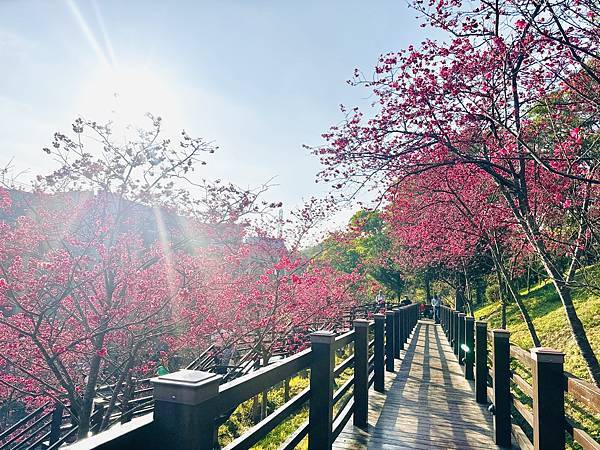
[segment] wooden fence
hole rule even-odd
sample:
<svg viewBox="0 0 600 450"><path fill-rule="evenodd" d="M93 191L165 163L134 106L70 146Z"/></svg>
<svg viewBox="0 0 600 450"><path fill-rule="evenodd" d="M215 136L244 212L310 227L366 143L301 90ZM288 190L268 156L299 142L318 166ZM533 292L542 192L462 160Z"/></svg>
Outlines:
<svg viewBox="0 0 600 450"><path fill-rule="evenodd" d="M409 305L372 316L374 320L355 319L351 330L339 335L329 331L318 331L310 334L310 348L232 381L221 384L221 376L213 373L193 370L184 370L152 379L154 402L153 414L143 416L72 445L71 450L94 449L150 449L167 448L208 450L215 447L218 418L236 409L238 405L304 371L310 371L309 387L289 400L226 447L227 450L250 448L267 436L269 432L304 407L308 407L308 420L289 436L280 449L292 449L307 436L309 449L330 449L336 438L352 416L354 425L365 428L367 421L369 387L374 383L374 389L384 392L384 370L394 371L394 359L400 357L400 350L407 341L418 320L418 305ZM351 368L353 374L334 391L336 377ZM343 348L350 355L336 365L336 356Z"/></svg>
<svg viewBox="0 0 600 450"><path fill-rule="evenodd" d="M600 389L589 383L563 371L564 354L551 348L533 348L528 352L510 342L510 332L503 329L487 330L487 321L478 321L443 305L440 310L440 320L448 340L464 369L465 378L475 380L475 400L482 404L490 404L490 410L494 415L495 444L508 448L513 441L523 449L564 449L567 434L585 450L600 450L600 444L576 424L575 420L566 413L565 403L585 414L591 412L600 415ZM520 425L523 421L529 425L533 437L532 441Z"/></svg>

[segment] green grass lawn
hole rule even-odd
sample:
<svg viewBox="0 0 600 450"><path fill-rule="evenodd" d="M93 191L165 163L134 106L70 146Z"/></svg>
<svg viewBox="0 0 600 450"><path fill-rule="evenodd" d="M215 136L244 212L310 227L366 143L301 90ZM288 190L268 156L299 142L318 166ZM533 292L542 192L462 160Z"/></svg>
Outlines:
<svg viewBox="0 0 600 450"><path fill-rule="evenodd" d="M533 287L529 293L522 291L524 302L531 316L543 346L554 348L565 352L565 370L587 380L590 379L580 354L572 337L562 305L552 285L545 281ZM575 290L573 297L577 312L587 331L587 335L596 354L600 357L600 296L579 290ZM511 332L511 342L529 350L533 345L525 324L516 305L512 303L507 306L507 327ZM482 307L475 311L475 316L479 319L487 319L491 327L499 327L501 323L501 310L500 303L492 303ZM600 267L585 269L594 275L600 275Z"/></svg>

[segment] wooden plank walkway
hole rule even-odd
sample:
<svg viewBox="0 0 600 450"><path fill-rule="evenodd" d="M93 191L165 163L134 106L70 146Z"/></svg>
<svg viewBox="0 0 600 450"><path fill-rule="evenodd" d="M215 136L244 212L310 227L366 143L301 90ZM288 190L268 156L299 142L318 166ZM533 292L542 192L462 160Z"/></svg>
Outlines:
<svg viewBox="0 0 600 450"><path fill-rule="evenodd" d="M462 368L453 353L440 326L426 320L420 320L408 345L402 353L402 359L396 362L396 373L386 373L386 394L369 391L369 425L366 431L353 426L351 419L333 444L333 449L494 449L498 448L493 441L493 418L484 406L475 403L472 383L464 379Z"/></svg>

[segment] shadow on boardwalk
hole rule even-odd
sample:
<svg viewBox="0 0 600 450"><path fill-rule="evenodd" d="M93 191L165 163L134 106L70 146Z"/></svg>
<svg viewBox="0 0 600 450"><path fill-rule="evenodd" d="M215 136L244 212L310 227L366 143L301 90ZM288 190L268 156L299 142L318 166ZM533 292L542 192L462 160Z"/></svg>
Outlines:
<svg viewBox="0 0 600 450"><path fill-rule="evenodd" d="M485 407L475 402L472 383L464 379L463 373L439 326L430 321L421 320L418 324L401 360L396 362L396 373L386 373L386 394L369 391L369 425L366 431L353 426L351 420L333 445L334 449L498 449L493 441L493 419Z"/></svg>

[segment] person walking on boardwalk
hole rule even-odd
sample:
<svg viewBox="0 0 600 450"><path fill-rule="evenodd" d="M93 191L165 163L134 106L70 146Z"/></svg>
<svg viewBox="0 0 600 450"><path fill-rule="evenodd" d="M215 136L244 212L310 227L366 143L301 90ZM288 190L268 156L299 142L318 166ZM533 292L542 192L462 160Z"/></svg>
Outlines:
<svg viewBox="0 0 600 450"><path fill-rule="evenodd" d="M434 313L434 319L436 324L439 323L440 311L441 301L439 297L434 294L431 301L433 307Z"/></svg>

